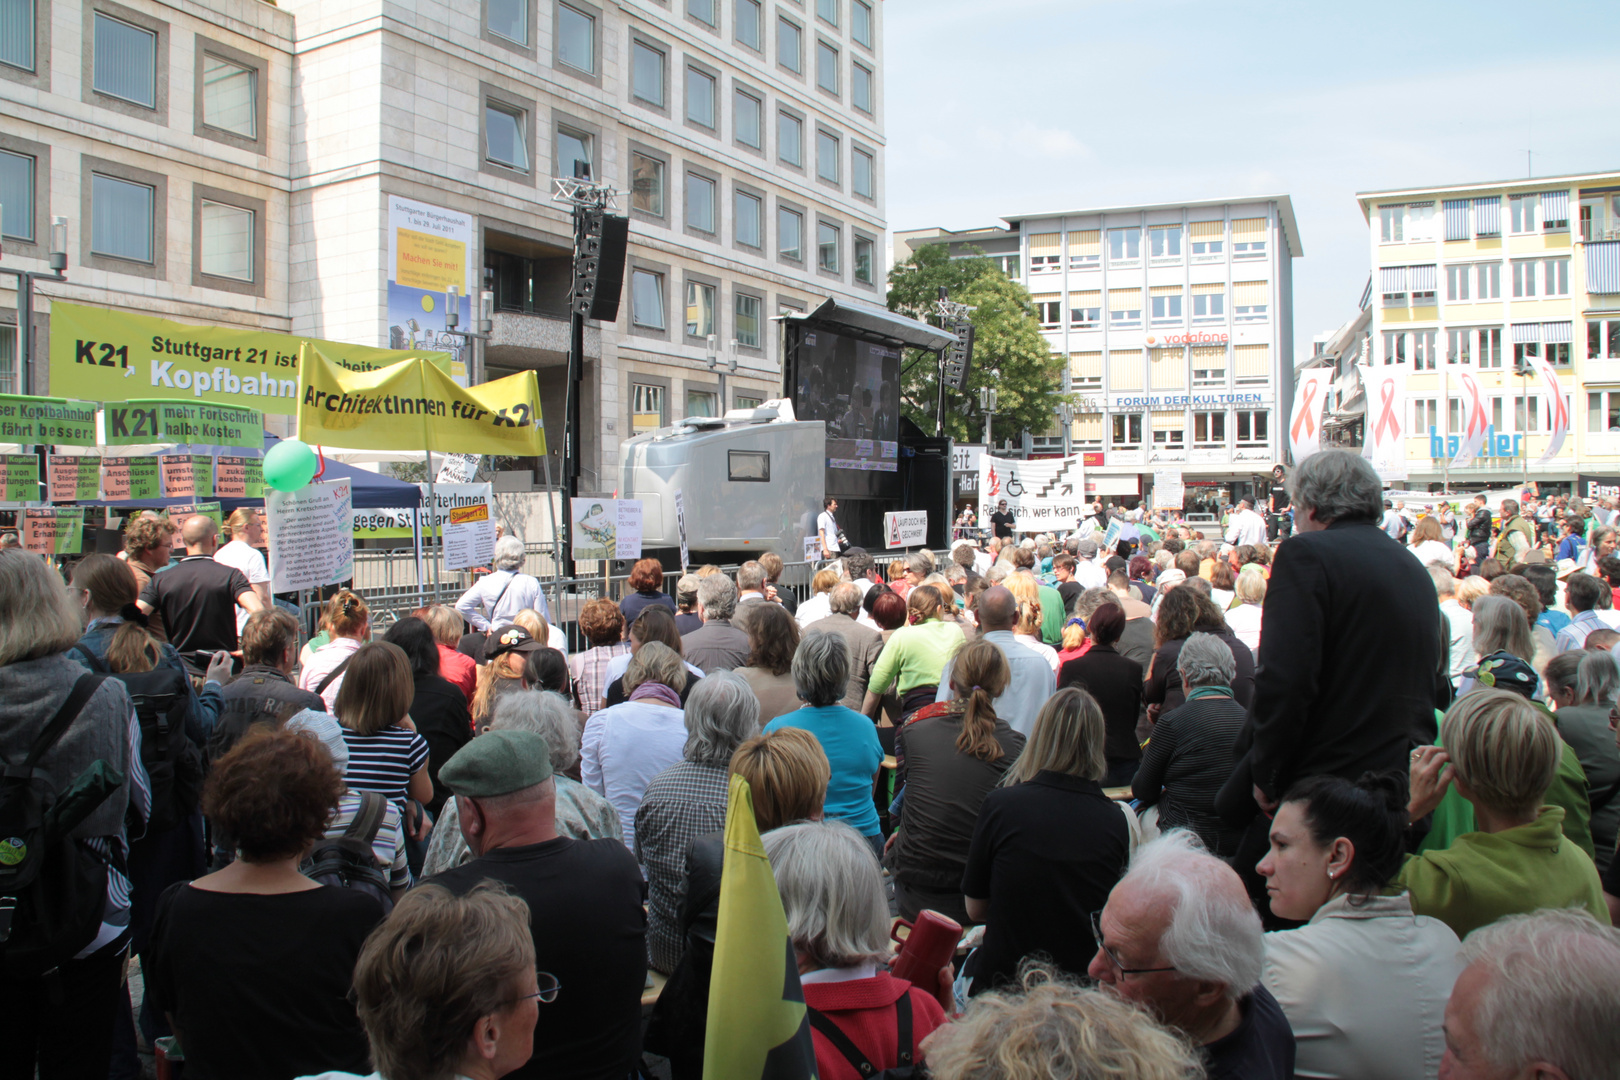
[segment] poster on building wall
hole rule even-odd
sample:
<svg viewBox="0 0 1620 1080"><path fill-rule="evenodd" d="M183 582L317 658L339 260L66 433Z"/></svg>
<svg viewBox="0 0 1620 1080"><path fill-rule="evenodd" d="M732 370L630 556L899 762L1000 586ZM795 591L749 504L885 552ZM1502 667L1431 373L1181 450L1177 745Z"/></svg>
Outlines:
<svg viewBox="0 0 1620 1080"><path fill-rule="evenodd" d="M443 351L452 354L452 377L465 386L465 339L447 334L448 289L457 288L459 315L463 330L471 327L474 277L471 258L474 247L472 215L392 195L388 197L388 338L383 344L390 349Z"/></svg>
<svg viewBox="0 0 1620 1080"><path fill-rule="evenodd" d="M1399 365L1359 366L1367 398L1366 429L1363 453L1383 480L1405 480L1408 474L1406 458L1406 425L1405 368Z"/></svg>
<svg viewBox="0 0 1620 1080"><path fill-rule="evenodd" d="M979 497L980 519L985 525L1003 500L1014 517L1016 532L1028 532L1073 528L1082 516L1090 512L1086 496L1081 457L1077 455L1061 458L1026 460L996 457L986 453L980 458Z"/></svg>

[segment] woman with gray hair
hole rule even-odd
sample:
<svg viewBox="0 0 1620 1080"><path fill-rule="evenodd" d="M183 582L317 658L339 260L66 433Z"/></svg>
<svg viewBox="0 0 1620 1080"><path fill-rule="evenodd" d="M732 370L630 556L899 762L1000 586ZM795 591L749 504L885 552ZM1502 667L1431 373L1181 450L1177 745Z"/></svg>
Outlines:
<svg viewBox="0 0 1620 1080"><path fill-rule="evenodd" d="M556 790L555 827L560 835L582 840L610 838L622 840L622 828L618 812L606 798L565 774L576 772L580 763L580 723L578 714L562 695L535 690L510 692L497 702L488 730L531 731L546 739ZM445 802L426 850L421 876L426 878L471 860L474 856L456 824L458 818L454 795Z"/></svg>
<svg viewBox="0 0 1620 1080"><path fill-rule="evenodd" d="M1535 661L1535 647L1529 620L1521 606L1505 596L1489 595L1479 598L1473 605L1473 649L1480 663L1464 673L1459 693L1460 697L1478 684L1496 685L1481 678L1481 672L1494 672L1505 664L1508 669L1522 673ZM1535 679L1533 671L1528 677L1532 684L1525 697L1533 696Z"/></svg>
<svg viewBox="0 0 1620 1080"><path fill-rule="evenodd" d="M833 770L824 801L827 818L844 821L862 835L880 857L883 841L872 792L885 755L872 720L842 704L849 680L850 656L846 638L834 631L808 633L799 644L792 661L792 678L803 707L771 720L764 729L767 734L788 726L811 732L821 744Z"/></svg>
<svg viewBox="0 0 1620 1080"><path fill-rule="evenodd" d="M691 693L684 710L686 737L681 761L663 770L648 783L634 817L634 853L644 868L648 884L648 956L653 968L672 974L681 957L684 942L678 923L688 849L695 838L724 828L729 787L729 761L739 745L758 734L758 701L745 679L734 672L719 671L701 680Z"/></svg>
<svg viewBox="0 0 1620 1080"><path fill-rule="evenodd" d="M877 1072L920 1061L922 1042L945 1021L944 1009L931 991L950 1001L950 965L941 970L939 987L915 987L880 968L889 957L890 916L878 863L856 832L839 822L806 822L772 830L762 837L778 886L809 1012L819 1076L871 1075L857 1067L841 1044L850 1044ZM910 1030L910 1044L901 1046L897 1032Z"/></svg>
<svg viewBox="0 0 1620 1080"><path fill-rule="evenodd" d="M1244 830L1226 825L1216 811L1213 801L1237 763L1236 742L1248 711L1234 699L1231 683L1237 669L1231 650L1218 636L1202 632L1189 635L1178 654L1177 669L1186 692L1186 702L1160 717L1145 748L1144 755L1131 789L1142 808L1157 806L1159 828L1189 828L1212 853L1225 858L1235 854Z"/></svg>
<svg viewBox="0 0 1620 1080"><path fill-rule="evenodd" d="M1610 715L1620 694L1620 673L1610 652L1578 649L1559 654L1550 660L1544 673L1548 701L1555 708L1554 721L1560 737L1576 752L1587 781L1594 860L1600 874L1607 871L1614 857L1617 835L1620 831L1620 754L1617 750L1615 733L1610 729Z"/></svg>
<svg viewBox="0 0 1620 1080"><path fill-rule="evenodd" d="M629 699L592 715L586 722L581 741L581 778L589 788L608 798L620 815L625 844L635 851L634 819L646 787L657 774L681 760L688 735L680 695L687 682L687 672L679 654L661 642L649 641L636 652L622 681Z"/></svg>
<svg viewBox="0 0 1620 1080"><path fill-rule="evenodd" d="M457 600L455 608L476 632L487 633L494 626L514 621L516 614L524 609L534 609L550 623L549 609L539 581L521 571L526 555L523 540L507 534L496 541L492 563L495 571L482 577Z"/></svg>

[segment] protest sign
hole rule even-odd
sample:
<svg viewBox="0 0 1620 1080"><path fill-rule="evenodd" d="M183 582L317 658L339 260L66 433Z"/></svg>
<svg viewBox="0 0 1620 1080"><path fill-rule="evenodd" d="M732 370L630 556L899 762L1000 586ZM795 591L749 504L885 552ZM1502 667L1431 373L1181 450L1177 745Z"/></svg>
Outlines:
<svg viewBox="0 0 1620 1080"><path fill-rule="evenodd" d="M481 459L480 454L469 454L453 453L445 455L435 481L436 484L463 484L472 482L476 475Z"/></svg>
<svg viewBox="0 0 1620 1080"><path fill-rule="evenodd" d="M349 480L312 483L294 492L265 491L270 560L271 585L274 592L284 592L338 583L352 578L354 561L353 494Z"/></svg>
<svg viewBox="0 0 1620 1080"><path fill-rule="evenodd" d="M238 498L260 498L265 491L262 457L219 456L215 460L214 494L221 497Z"/></svg>
<svg viewBox="0 0 1620 1080"><path fill-rule="evenodd" d="M640 500L586 499L570 499L572 554L573 560L636 559L641 556L642 538L642 504Z"/></svg>
<svg viewBox="0 0 1620 1080"><path fill-rule="evenodd" d="M28 508L23 511L21 520L22 546L26 550L42 554L73 554L81 551L84 512L82 508Z"/></svg>
<svg viewBox="0 0 1620 1080"><path fill-rule="evenodd" d="M72 456L66 455L51 455L47 460L49 500L53 502L73 502L99 499L100 487L100 458L87 455Z"/></svg>
<svg viewBox="0 0 1620 1080"><path fill-rule="evenodd" d="M126 402L133 398L179 400L246 407L278 415L295 414L299 397L298 355L305 338L241 327L188 324L151 316L54 301L51 309L50 388L69 397L102 402ZM404 361L425 359L447 370L451 357L441 352L394 350L317 340L325 355L348 370L368 371Z"/></svg>
<svg viewBox="0 0 1620 1080"><path fill-rule="evenodd" d="M673 503L675 512L680 552L680 563L684 573L688 565L689 558L687 532L684 511L683 490L676 490L673 495Z"/></svg>
<svg viewBox="0 0 1620 1080"><path fill-rule="evenodd" d="M1185 488L1182 469L1159 469L1154 471L1153 490L1153 504L1156 509L1181 508L1185 499Z"/></svg>
<svg viewBox="0 0 1620 1080"><path fill-rule="evenodd" d="M456 507L449 511L448 519L442 529L445 569L460 570L489 566L493 560L495 541L495 526L487 503Z"/></svg>
<svg viewBox="0 0 1620 1080"><path fill-rule="evenodd" d="M909 512L889 512L884 514L884 531L887 549L926 545L927 523L927 511L911 511Z"/></svg>
<svg viewBox="0 0 1620 1080"><path fill-rule="evenodd" d="M997 457L986 454L980 458L979 507L980 520L987 522L1004 499L1015 520L1015 529L1021 533L1073 528L1090 510L1084 491L1082 457L1076 454L1065 458L1025 460Z"/></svg>
<svg viewBox="0 0 1620 1080"><path fill-rule="evenodd" d="M176 504L166 507L163 512L172 523L179 524L191 516L202 515L212 519L217 530L222 527L224 517L221 503L217 501L210 501L187 504Z"/></svg>
<svg viewBox="0 0 1620 1080"><path fill-rule="evenodd" d="M370 372L351 372L333 361L314 345L304 346L300 371L303 388L298 413L298 437L307 443L344 446L361 449L419 451L424 449L530 457L546 453L536 374L529 370L467 389L433 366L424 362L400 364Z"/></svg>
<svg viewBox="0 0 1620 1080"><path fill-rule="evenodd" d="M206 498L213 494L212 458L205 455L160 455L160 463L165 498Z"/></svg>
<svg viewBox="0 0 1620 1080"><path fill-rule="evenodd" d="M804 561L808 563L813 563L821 559L821 548L819 536L803 537Z"/></svg>
<svg viewBox="0 0 1620 1080"><path fill-rule="evenodd" d="M145 399L108 403L103 407L105 445L134 445L159 442L259 448L263 446L263 413L255 409L225 405Z"/></svg>
<svg viewBox="0 0 1620 1080"><path fill-rule="evenodd" d="M102 499L110 501L129 501L162 498L160 465L157 456L125 457L100 457Z"/></svg>
<svg viewBox="0 0 1620 1080"><path fill-rule="evenodd" d="M33 455L0 455L0 499L9 502L31 502L40 500L38 458Z"/></svg>
<svg viewBox="0 0 1620 1080"><path fill-rule="evenodd" d="M46 444L84 446L97 446L96 417L96 403L22 395L0 395L0 441L22 444Z"/></svg>

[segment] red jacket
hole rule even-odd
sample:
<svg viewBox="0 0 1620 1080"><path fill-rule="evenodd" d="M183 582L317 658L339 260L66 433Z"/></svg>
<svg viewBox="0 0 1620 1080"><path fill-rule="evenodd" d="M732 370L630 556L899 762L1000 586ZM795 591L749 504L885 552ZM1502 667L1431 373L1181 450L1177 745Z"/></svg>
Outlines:
<svg viewBox="0 0 1620 1080"><path fill-rule="evenodd" d="M462 690L470 706L476 689L476 662L471 658L440 642L436 642L440 660L441 676Z"/></svg>
<svg viewBox="0 0 1620 1080"><path fill-rule="evenodd" d="M821 1012L834 1022L879 1070L897 1066L898 1036L895 1003L909 990L912 1015L913 1061L921 1059L918 1048L930 1033L945 1022L944 1012L935 997L883 971L871 978L827 983L807 983L802 986L807 1005ZM812 1027L819 1080L863 1080L840 1051Z"/></svg>

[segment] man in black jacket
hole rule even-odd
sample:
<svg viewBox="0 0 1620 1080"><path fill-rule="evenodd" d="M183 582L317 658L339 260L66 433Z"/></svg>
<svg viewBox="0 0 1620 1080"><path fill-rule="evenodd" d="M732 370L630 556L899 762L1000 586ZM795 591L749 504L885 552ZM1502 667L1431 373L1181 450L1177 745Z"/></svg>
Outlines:
<svg viewBox="0 0 1620 1080"><path fill-rule="evenodd" d="M217 762L255 723L268 722L276 727L300 710L328 711L319 695L298 688L290 678L298 659L298 622L289 612L270 607L250 615L241 637L244 668L222 691L223 708L208 741L207 758Z"/></svg>
<svg viewBox="0 0 1620 1080"><path fill-rule="evenodd" d="M1467 528L1467 543L1474 551L1476 564L1489 557L1492 534L1492 517L1483 494L1478 494L1470 503L1471 510Z"/></svg>
<svg viewBox="0 0 1620 1080"><path fill-rule="evenodd" d="M1254 818L1255 806L1271 812L1293 782L1322 773L1354 779L1366 771L1407 770L1411 748L1432 742L1437 730L1433 709L1450 698L1439 686L1443 671L1438 607L1428 599L1434 588L1423 566L1378 526L1382 505L1380 480L1366 459L1346 451L1320 451L1298 466L1290 482L1296 534L1278 547L1264 605L1262 635L1248 721L1237 745L1243 759L1218 798L1218 810L1234 824ZM1240 853L1240 873L1251 868L1265 848L1264 828L1249 828L1258 848Z"/></svg>

